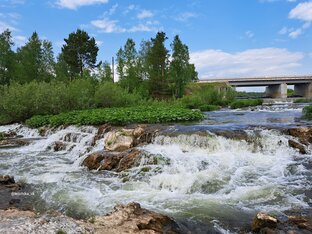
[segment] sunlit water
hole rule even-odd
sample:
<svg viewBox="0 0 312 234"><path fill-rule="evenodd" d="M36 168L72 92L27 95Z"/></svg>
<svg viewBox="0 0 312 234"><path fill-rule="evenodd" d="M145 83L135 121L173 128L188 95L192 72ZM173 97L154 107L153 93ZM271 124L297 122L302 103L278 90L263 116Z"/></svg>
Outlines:
<svg viewBox="0 0 312 234"><path fill-rule="evenodd" d="M289 136L283 135L276 129L283 127L310 124L300 119L303 106L279 105L270 107L233 111L225 110L218 112L207 113L206 119L202 122L186 125L167 126L168 132L179 132L179 134L161 134L155 138L152 144L141 147L146 153L139 166L122 173L90 171L80 166L87 153L103 149L103 139L98 140L95 146L90 146L97 129L93 127L73 127L51 131L46 138L35 141L29 146L11 149L0 149L0 174L14 175L16 179L34 184L37 196L46 202L46 208L60 209L70 215L105 214L117 203L139 202L143 207L172 216L182 224L200 233L234 233L242 227L248 227L254 214L259 211L273 212L281 216L284 211L297 208L302 209L311 207L312 201L311 192L312 187L311 163L311 155L302 155L288 146ZM249 142L229 139L214 135L214 128L231 129L244 129L250 138ZM38 132L20 125L0 126L0 132L13 129L26 137L39 137ZM66 150L55 153L50 149L55 141L64 141L67 145ZM64 138L69 133L75 134L75 140ZM194 133L200 130L208 132L207 136ZM151 165L151 158L157 161L156 165Z"/></svg>

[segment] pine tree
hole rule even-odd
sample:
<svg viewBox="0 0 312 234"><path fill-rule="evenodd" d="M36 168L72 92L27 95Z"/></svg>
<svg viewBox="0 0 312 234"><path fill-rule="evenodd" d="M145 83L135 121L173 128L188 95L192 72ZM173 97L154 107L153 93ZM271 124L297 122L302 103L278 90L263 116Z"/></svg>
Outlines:
<svg viewBox="0 0 312 234"><path fill-rule="evenodd" d="M12 47L14 44L12 41L12 36L10 30L6 30L0 34L0 85L2 85L9 84L12 78L13 67L14 59L14 52L12 51Z"/></svg>
<svg viewBox="0 0 312 234"><path fill-rule="evenodd" d="M187 83L197 78L197 74L195 70L195 66L194 65L189 63L190 59L189 52L187 45L183 44L178 35L176 35L172 44L171 43L172 52L173 50L170 66L170 76L171 86L173 94L177 97L182 97L184 93L184 89Z"/></svg>
<svg viewBox="0 0 312 234"><path fill-rule="evenodd" d="M72 78L79 74L83 78L84 70L88 70L93 69L99 65L96 64L98 51L99 49L93 36L91 39L87 32L79 29L77 31L70 34L68 38L63 40L67 43L62 47L62 51L64 59L70 68Z"/></svg>
<svg viewBox="0 0 312 234"><path fill-rule="evenodd" d="M14 78L17 82L22 83L27 83L33 80L40 81L50 81L54 76L54 57L53 52L52 43L48 41L41 41L38 35L35 31L25 45L17 49L17 55L16 53L17 62L14 71Z"/></svg>
<svg viewBox="0 0 312 234"><path fill-rule="evenodd" d="M149 91L152 96L162 98L168 95L168 79L167 75L168 71L169 54L164 44L167 38L165 32L158 32L155 38L151 38L151 47L148 52L147 57L148 70L149 80Z"/></svg>

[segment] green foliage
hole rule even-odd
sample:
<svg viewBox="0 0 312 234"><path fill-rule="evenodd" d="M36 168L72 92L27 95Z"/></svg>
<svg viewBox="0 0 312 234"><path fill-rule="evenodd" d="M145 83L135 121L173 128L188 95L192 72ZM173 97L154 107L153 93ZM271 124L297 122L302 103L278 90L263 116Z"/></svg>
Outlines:
<svg viewBox="0 0 312 234"><path fill-rule="evenodd" d="M293 102L296 103L311 103L312 101L312 99L308 99L300 98L301 99L297 99Z"/></svg>
<svg viewBox="0 0 312 234"><path fill-rule="evenodd" d="M199 109L204 112L213 111L219 110L220 108L219 106L213 105L203 104L199 106Z"/></svg>
<svg viewBox="0 0 312 234"><path fill-rule="evenodd" d="M38 81L50 81L54 77L53 73L54 65L54 59L53 50L51 42L44 40L45 41L40 40L38 35L35 31L23 47L17 49L15 66L14 69L14 81L20 83L27 83L33 81L33 80Z"/></svg>
<svg viewBox="0 0 312 234"><path fill-rule="evenodd" d="M96 107L123 107L137 104L141 101L141 97L138 95L134 93L132 94L126 91L126 90L115 84L110 82L103 82L96 87L96 89L94 97L94 103Z"/></svg>
<svg viewBox="0 0 312 234"><path fill-rule="evenodd" d="M303 117L307 119L312 119L312 105L308 106L304 108L303 109Z"/></svg>
<svg viewBox="0 0 312 234"><path fill-rule="evenodd" d="M97 47L95 39L90 37L87 32L79 29L76 32L70 33L68 38L64 40L66 44L62 48L62 52L64 59L68 65L70 69L71 73L71 78L72 78L79 74L82 78L85 69L91 69L96 67L97 56L99 48Z"/></svg>
<svg viewBox="0 0 312 234"><path fill-rule="evenodd" d="M231 103L230 104L230 108L233 109L241 108L245 107L254 106L262 105L263 104L263 100L261 99L250 99L248 100L236 100Z"/></svg>
<svg viewBox="0 0 312 234"><path fill-rule="evenodd" d="M106 61L100 65L99 68L97 77L103 82L114 82L113 77L112 70L110 64Z"/></svg>
<svg viewBox="0 0 312 234"><path fill-rule="evenodd" d="M206 84L190 83L186 88L186 92L188 95L184 97L180 100L185 107L193 109L200 109L200 107L206 105L225 106L227 105L234 100L235 96L235 94L234 90L230 87L224 84L220 84L214 85L210 84Z"/></svg>
<svg viewBox="0 0 312 234"><path fill-rule="evenodd" d="M250 98L260 98L264 96L265 94L262 92L252 92L236 91L236 95L237 97Z"/></svg>
<svg viewBox="0 0 312 234"><path fill-rule="evenodd" d="M168 51L165 46L165 42L167 39L165 32L158 32L155 38L151 38L151 46L147 53L147 58L146 58L148 70L149 86L149 92L153 97L160 98L167 96L169 93L168 67L169 61L169 55Z"/></svg>
<svg viewBox="0 0 312 234"><path fill-rule="evenodd" d="M12 122L20 122L34 115L39 115L54 114L75 109L86 109L92 107L96 83L90 79L80 79L67 83L54 81L49 83L43 82L35 82L35 81L25 84L14 83L9 86L2 87L3 91L0 101L0 123L2 124Z"/></svg>
<svg viewBox="0 0 312 234"><path fill-rule="evenodd" d="M12 50L13 43L12 38L11 32L8 30L6 30L0 34L0 85L9 84L13 74L12 75L14 63L14 53Z"/></svg>
<svg viewBox="0 0 312 234"><path fill-rule="evenodd" d="M190 58L189 53L188 47L184 44L183 44L178 35L176 35L173 42L171 46L173 51L172 57L172 61L170 63L170 76L171 86L172 92L175 97L181 98L184 94L184 90L186 85L191 81L196 79L197 75L194 65L189 63Z"/></svg>
<svg viewBox="0 0 312 234"><path fill-rule="evenodd" d="M200 120L204 117L201 112L178 107L164 107L160 105L158 107L154 106L125 107L121 108L114 108L94 109L82 111L74 111L51 116L35 116L27 120L25 123L31 127L35 127L37 128L46 125L54 126L67 125L98 125L106 123L116 125L122 125L136 123L160 123L179 122Z"/></svg>
<svg viewBox="0 0 312 234"><path fill-rule="evenodd" d="M287 89L287 96L293 96L294 94L294 90L292 89Z"/></svg>

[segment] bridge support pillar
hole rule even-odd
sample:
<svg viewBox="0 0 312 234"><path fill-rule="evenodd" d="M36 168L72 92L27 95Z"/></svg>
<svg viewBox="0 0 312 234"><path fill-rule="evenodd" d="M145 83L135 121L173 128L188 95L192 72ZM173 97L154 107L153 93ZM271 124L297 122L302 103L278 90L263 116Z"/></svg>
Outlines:
<svg viewBox="0 0 312 234"><path fill-rule="evenodd" d="M296 84L294 87L294 95L299 96L306 98L312 98L312 83L308 83L304 84Z"/></svg>
<svg viewBox="0 0 312 234"><path fill-rule="evenodd" d="M271 85L267 86L266 91L266 97L275 98L287 98L287 84L285 83L281 83L283 84Z"/></svg>

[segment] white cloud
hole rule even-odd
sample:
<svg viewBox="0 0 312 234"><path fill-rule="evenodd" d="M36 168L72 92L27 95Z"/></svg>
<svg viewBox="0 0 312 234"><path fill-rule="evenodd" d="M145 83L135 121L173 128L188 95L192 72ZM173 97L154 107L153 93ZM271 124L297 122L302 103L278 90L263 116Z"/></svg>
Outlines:
<svg viewBox="0 0 312 234"><path fill-rule="evenodd" d="M20 47L24 45L25 45L25 44L27 41L27 37L19 35L16 36L15 37L14 35L13 40L16 46Z"/></svg>
<svg viewBox="0 0 312 234"><path fill-rule="evenodd" d="M254 37L254 33L250 31L246 31L245 34L247 38L253 38Z"/></svg>
<svg viewBox="0 0 312 234"><path fill-rule="evenodd" d="M214 77L212 78L233 77L259 76L282 75L293 73L293 69L301 66L300 61L305 56L300 52L291 52L286 49L274 48L263 48L259 49L252 49L236 53L230 53L219 50L207 50L191 53L191 62L194 63L199 73L200 78L207 78Z"/></svg>
<svg viewBox="0 0 312 234"><path fill-rule="evenodd" d="M190 12L186 12L182 13L178 15L175 17L174 18L176 21L185 22L192 18L198 17L197 16L197 14Z"/></svg>
<svg viewBox="0 0 312 234"><path fill-rule="evenodd" d="M107 18L105 18L103 19L95 20L91 21L91 25L92 25L97 28L101 31L107 33L111 33L116 32L118 33L127 31L125 29L119 26L118 25L118 21L116 20L111 20Z"/></svg>
<svg viewBox="0 0 312 234"><path fill-rule="evenodd" d="M308 2L299 3L295 8L294 8L290 11L288 16L290 19L294 19L303 21L304 23L301 27L295 28L289 28L285 27L280 30L278 33L282 35L287 33L290 38L295 39L297 38L304 33L306 29L307 29L311 26L312 18L312 1ZM296 2L293 0L289 0L287 1Z"/></svg>
<svg viewBox="0 0 312 234"><path fill-rule="evenodd" d="M143 23L134 26L128 29L127 32L155 32L159 31L159 28L154 26L159 24L159 22L157 21L148 21L144 24L141 24Z"/></svg>
<svg viewBox="0 0 312 234"><path fill-rule="evenodd" d="M306 2L298 4L295 8L290 11L289 16L290 19L298 19L304 21L312 21L312 1L310 2Z"/></svg>
<svg viewBox="0 0 312 234"><path fill-rule="evenodd" d="M6 30L7 29L9 29L11 31L17 31L17 29L11 25L3 21L0 21L0 32L2 32Z"/></svg>
<svg viewBox="0 0 312 234"><path fill-rule="evenodd" d="M74 10L82 6L88 6L98 4L104 4L108 2L108 0L57 0L56 3L56 5L62 8L66 8Z"/></svg>
<svg viewBox="0 0 312 234"><path fill-rule="evenodd" d="M151 11L147 10L143 10L137 14L137 18L140 19L150 18L154 16L154 15Z"/></svg>

